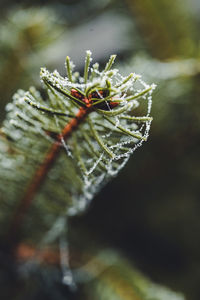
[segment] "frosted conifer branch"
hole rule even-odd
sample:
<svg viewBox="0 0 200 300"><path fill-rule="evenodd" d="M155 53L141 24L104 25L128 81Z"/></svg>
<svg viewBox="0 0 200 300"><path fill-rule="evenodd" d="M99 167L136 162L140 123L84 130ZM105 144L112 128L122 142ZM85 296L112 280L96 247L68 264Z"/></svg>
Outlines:
<svg viewBox="0 0 200 300"><path fill-rule="evenodd" d="M152 119L150 115L151 105L151 96L155 86L144 83L139 75L132 73L125 77L119 74L118 69L111 69L116 56L111 56L104 70L100 70L97 62L90 67L91 57L91 52L87 50L83 77L74 71L73 64L67 56L66 61L67 77L62 77L56 70L52 73L42 67L40 76L47 93L45 100L33 87L27 92L20 90L13 96L13 102L7 105L7 117L1 130L0 139L0 180L1 208L4 214L0 214L1 229L8 219L12 219L20 204L21 199L29 199L23 195L32 190L32 197L27 212L27 216L24 220L23 228L29 227L29 232L24 231L24 239L31 239L39 242L44 235L45 230L50 229L57 218L63 215L73 215L83 211L100 188L115 175L126 163L133 152L147 140ZM146 111L142 116L137 112L140 102L146 102ZM42 183L37 183L36 176L40 176L42 167L45 179L41 177ZM44 166L48 161L50 154L55 156L49 162L44 172ZM33 219L37 215L37 222Z"/></svg>

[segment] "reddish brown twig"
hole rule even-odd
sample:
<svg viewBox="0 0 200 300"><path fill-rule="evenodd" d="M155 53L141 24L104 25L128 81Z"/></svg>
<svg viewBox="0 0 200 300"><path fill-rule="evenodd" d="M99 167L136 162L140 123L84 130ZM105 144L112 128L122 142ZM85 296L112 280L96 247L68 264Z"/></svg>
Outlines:
<svg viewBox="0 0 200 300"><path fill-rule="evenodd" d="M35 196L44 182L49 171L52 167L60 152L62 148L62 138L66 141L78 126L85 118L91 111L92 106L90 104L85 107L81 107L76 115L64 128L62 132L58 135L56 140L51 147L47 153L42 163L36 171L18 207L13 219L10 230L9 239L12 244L18 238L19 232L23 222L25 216Z"/></svg>

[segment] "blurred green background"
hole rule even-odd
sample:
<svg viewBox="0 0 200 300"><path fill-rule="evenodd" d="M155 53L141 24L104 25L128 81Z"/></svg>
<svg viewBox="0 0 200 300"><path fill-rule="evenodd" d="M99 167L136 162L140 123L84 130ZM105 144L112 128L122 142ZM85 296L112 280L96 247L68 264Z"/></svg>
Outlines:
<svg viewBox="0 0 200 300"><path fill-rule="evenodd" d="M86 214L70 220L70 237L72 248L78 248L81 253L90 249L110 247L121 253L137 266L140 270L154 281L184 293L189 300L200 300L200 191L199 187L200 173L199 159L200 147L200 120L199 116L200 106L200 41L199 37L200 23L200 0L127 0L121 1L117 0L31 1L21 1L1 0L0 46L0 123L5 115L5 106L11 99L14 92L19 88L27 89L31 84L40 89L39 70L42 65L52 69L56 68L60 73L64 74L63 62L68 54L75 63L78 70L83 69L85 50L90 49L93 53L93 60L104 63L112 53L118 54L117 66L122 73L135 72L141 74L148 83L155 82L158 86L153 96L152 115L154 119L149 140L133 156L121 173L96 196ZM91 299L82 297L78 299Z"/></svg>

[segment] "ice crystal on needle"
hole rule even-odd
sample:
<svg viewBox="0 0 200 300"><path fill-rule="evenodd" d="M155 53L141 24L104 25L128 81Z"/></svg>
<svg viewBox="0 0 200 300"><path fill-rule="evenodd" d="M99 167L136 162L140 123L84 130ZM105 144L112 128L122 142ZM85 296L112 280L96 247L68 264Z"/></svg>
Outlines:
<svg viewBox="0 0 200 300"><path fill-rule="evenodd" d="M151 95L156 85L147 85L138 74L132 73L126 77L121 76L117 69L111 69L115 59L115 55L111 56L104 69L100 71L98 63L91 65L91 52L87 50L83 76L74 71L74 65L67 56L66 61L67 77L63 77L56 71L51 73L43 67L41 71L41 79L48 95L44 100L38 91L31 87L27 93L21 90L14 95L13 104L7 105L7 117L1 130L0 138L0 192L3 198L1 205L4 209L4 214L0 215L1 222L8 217L12 219L13 214L27 190L32 179L41 174L40 170L49 158L50 149L56 148L55 156L51 162L43 184L39 186L29 209L25 222L29 229L28 236L32 235L32 239L40 239L43 234L43 230L49 229L59 215L73 215L84 210L96 192L124 166L130 156L147 138L152 120L150 116L151 104ZM146 112L140 117L139 106L141 101L146 103ZM33 218L37 217L37 225ZM7 151L1 149L5 149L5 144Z"/></svg>

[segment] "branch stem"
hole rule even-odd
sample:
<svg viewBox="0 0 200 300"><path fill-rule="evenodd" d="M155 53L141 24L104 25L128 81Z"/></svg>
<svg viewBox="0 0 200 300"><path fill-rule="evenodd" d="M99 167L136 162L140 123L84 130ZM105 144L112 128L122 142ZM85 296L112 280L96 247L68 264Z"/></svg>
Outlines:
<svg viewBox="0 0 200 300"><path fill-rule="evenodd" d="M81 107L74 118L69 121L64 128L61 133L57 137L56 141L52 145L46 155L43 161L40 165L36 171L27 188L14 215L10 230L8 237L10 241L14 241L18 240L21 227L23 223L25 217L36 195L40 189L44 182L46 178L48 173L53 166L57 158L61 151L62 147L62 141L64 138L65 142L78 127L79 125L91 111L91 107Z"/></svg>

